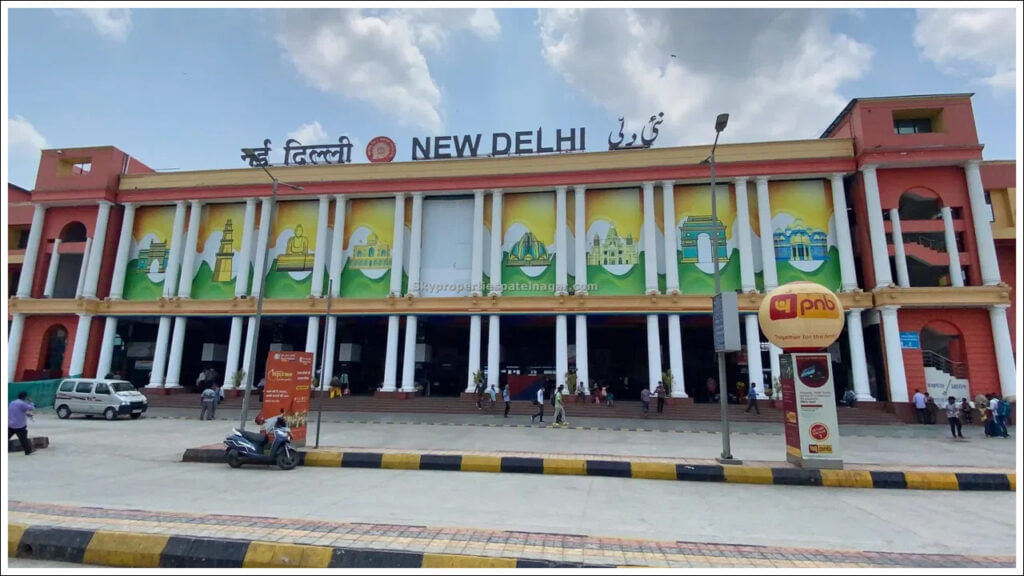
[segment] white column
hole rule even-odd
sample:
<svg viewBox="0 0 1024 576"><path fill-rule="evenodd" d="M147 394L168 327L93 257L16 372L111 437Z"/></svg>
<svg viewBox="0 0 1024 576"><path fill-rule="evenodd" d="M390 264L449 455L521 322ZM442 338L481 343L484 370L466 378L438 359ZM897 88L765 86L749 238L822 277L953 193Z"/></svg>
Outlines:
<svg viewBox="0 0 1024 576"><path fill-rule="evenodd" d="M555 387L565 384L565 380L568 369L568 349L567 326L567 315L556 315L556 378Z"/></svg>
<svg viewBox="0 0 1024 576"><path fill-rule="evenodd" d="M233 379L239 368L239 363L240 349L242 345L242 338L243 318L240 316L234 316L232 320L230 331L223 385L223 389L232 389L236 387L235 383Z"/></svg>
<svg viewBox="0 0 1024 576"><path fill-rule="evenodd" d="M484 194L483 190L474 190L474 211L472 227L473 233L473 242L471 256L471 273L472 295L481 295L482 291L483 245L483 234ZM500 237L501 233L500 228L497 233Z"/></svg>
<svg viewBox="0 0 1024 576"><path fill-rule="evenodd" d="M867 216L875 278L875 288L888 286L892 284L892 276L888 256L887 243L885 237L883 216L877 180L876 166L866 165L861 169L864 179Z"/></svg>
<svg viewBox="0 0 1024 576"><path fill-rule="evenodd" d="M678 263L678 231L676 227L674 204L674 181L667 180L662 182L663 200L663 217L666 281L666 292L670 294L679 293ZM673 368L673 377L681 380L681 374L676 374ZM678 329L678 316L676 316L676 325ZM670 319L670 331L672 320Z"/></svg>
<svg viewBox="0 0 1024 576"><path fill-rule="evenodd" d="M69 376L76 377L84 376L83 370L87 351L89 334L91 326L92 315L84 314L79 314L78 319L74 344L69 369Z"/></svg>
<svg viewBox="0 0 1024 576"><path fill-rule="evenodd" d="M588 343L588 335L587 316L581 314L576 316L576 358L577 380L577 385L583 385L585 395L590 395L590 389Z"/></svg>
<svg viewBox="0 0 1024 576"><path fill-rule="evenodd" d="M649 294L655 294L659 293L657 278L657 258L654 201L654 182L643 182L643 234L645 266L645 291Z"/></svg>
<svg viewBox="0 0 1024 576"><path fill-rule="evenodd" d="M944 234L947 251L949 258L949 271L952 287L964 287L963 277L953 222L950 207L943 207L941 210L944 226Z"/></svg>
<svg viewBox="0 0 1024 576"><path fill-rule="evenodd" d="M490 260L490 286L489 293L500 295L502 292L501 279L502 261L502 224L503 194L500 189L494 189L492 196L491 233Z"/></svg>
<svg viewBox="0 0 1024 576"><path fill-rule="evenodd" d="M423 194L420 192L413 193L412 214L409 263L409 285L408 292L419 297L420 293L419 285L420 281L420 270L422 239L422 214Z"/></svg>
<svg viewBox="0 0 1024 576"><path fill-rule="evenodd" d="M174 327L171 342L170 352L168 356L166 379L164 384L166 388L176 388L181 387L180 378L181 361L182 357L187 325L187 317L179 316L174 318Z"/></svg>
<svg viewBox="0 0 1024 576"><path fill-rule="evenodd" d="M112 360L114 341L116 335L117 325L117 318L112 316L108 316L105 322L104 331L102 339L99 359L96 371L96 378L105 378L110 371Z"/></svg>
<svg viewBox="0 0 1024 576"><path fill-rule="evenodd" d="M346 207L346 195L337 195L335 198L335 212L334 227L332 231L332 240L330 256L330 262L329 279L333 286L333 295L336 296L340 295L340 281L343 262L344 238ZM333 351L330 357L333 358ZM329 325L328 330L332 330Z"/></svg>
<svg viewBox="0 0 1024 576"><path fill-rule="evenodd" d="M83 294L84 298L96 298L99 277L102 266L111 203L102 200L99 204L92 245L90 260Z"/></svg>
<svg viewBox="0 0 1024 576"><path fill-rule="evenodd" d="M910 287L908 268L899 215L897 209L891 209L889 213L892 231L897 281L898 286L905 288Z"/></svg>
<svg viewBox="0 0 1024 576"><path fill-rule="evenodd" d="M971 160L966 163L964 168L966 175L970 203L982 279L984 285L995 285L1002 282L989 219L989 209L984 197L984 189L979 170L980 160Z"/></svg>
<svg viewBox="0 0 1024 576"><path fill-rule="evenodd" d="M396 386L396 378L398 355L398 343L400 323L398 315L388 316L385 366L384 379L382 387L382 391L393 392Z"/></svg>
<svg viewBox="0 0 1024 576"><path fill-rule="evenodd" d="M885 345L887 370L890 392L890 401L895 402L908 402L908 394L906 378L898 320L898 306L882 306L881 311L881 316Z"/></svg>
<svg viewBox="0 0 1024 576"><path fill-rule="evenodd" d="M749 218L748 193L747 178L735 178L734 182L737 210L738 237L740 252L741 292L752 292L756 291L753 267L751 233Z"/></svg>
<svg viewBox="0 0 1024 576"><path fill-rule="evenodd" d="M831 187L836 228L836 237L839 250L842 291L851 291L857 288L856 274L853 251L853 245L849 225L843 174L836 173L831 176Z"/></svg>
<svg viewBox="0 0 1024 576"><path fill-rule="evenodd" d="M198 235L200 224L202 205L201 201L191 200L188 229L184 248L177 293L179 298L190 298L192 287Z"/></svg>
<svg viewBox="0 0 1024 576"><path fill-rule="evenodd" d="M662 377L659 324L657 315L652 314L647 316L648 367L649 371L649 386L651 393L655 390Z"/></svg>
<svg viewBox="0 0 1024 576"><path fill-rule="evenodd" d="M109 297L112 301L122 299L124 283L130 254L130 249L133 238L134 220L136 207L135 203L125 203L124 208L121 227Z"/></svg>
<svg viewBox="0 0 1024 576"><path fill-rule="evenodd" d="M409 314L406 318L406 326L403 356L403 367L401 377L401 388L403 392L413 392L415 388L415 362L417 339L417 316Z"/></svg>
<svg viewBox="0 0 1024 576"><path fill-rule="evenodd" d="M35 270L43 229L46 209L46 205L35 205L23 262L16 292L16 298L30 298L31 294L32 283L35 276Z"/></svg>
<svg viewBox="0 0 1024 576"><path fill-rule="evenodd" d="M256 323L254 317L247 318L247 325L245 341L245 345L243 351L243 357L241 369L246 371L249 369L251 357L258 343L254 343ZM255 375L245 374L243 384L248 379ZM256 385L256 381L253 381L252 385Z"/></svg>
<svg viewBox="0 0 1024 576"><path fill-rule="evenodd" d="M319 196L316 242L316 249L314 255L313 271L311 281L311 295L315 297L319 297L323 295L323 282L325 263L325 258L327 251L327 242L328 220L330 204L330 196Z"/></svg>
<svg viewBox="0 0 1024 576"><path fill-rule="evenodd" d="M405 193L398 193L395 197L394 228L392 246L392 265L390 281L390 293L396 296L401 296L402 292L403 267L404 253L404 219L405 197Z"/></svg>
<svg viewBox="0 0 1024 576"><path fill-rule="evenodd" d="M248 295L250 269L252 257L255 210L256 200L250 197L246 202L243 224L241 249L236 262L236 278L235 297L242 297Z"/></svg>
<svg viewBox="0 0 1024 576"><path fill-rule="evenodd" d="M497 390L499 387L500 365L500 316L492 314L489 318L489 329L487 359L487 387L493 387Z"/></svg>
<svg viewBox="0 0 1024 576"><path fill-rule="evenodd" d="M852 309L847 312L847 329L850 348L850 359L854 390L859 401L875 401L871 394L867 368L867 361L863 338L862 309Z"/></svg>
<svg viewBox="0 0 1024 576"><path fill-rule="evenodd" d="M768 178L760 175L756 180L756 184L758 203L758 216L760 233L764 288L765 292L771 291L778 286L778 279L774 245L774 241L769 193ZM773 370L773 374L778 372Z"/></svg>
<svg viewBox="0 0 1024 576"><path fill-rule="evenodd" d="M269 220L270 216L271 207L273 203L272 198L264 198L262 202L258 237L255 249L255 259L254 274L251 294L258 297L264 281L268 264L266 261L271 224Z"/></svg>
<svg viewBox="0 0 1024 576"><path fill-rule="evenodd" d="M154 355L148 388L161 388L164 384L164 377L167 360L167 346L170 334L171 324L171 317L165 316L160 318L156 343L154 349Z"/></svg>
<svg viewBox="0 0 1024 576"><path fill-rule="evenodd" d="M8 350L8 382L15 382L16 370L19 358L20 350L24 327L25 315L17 313L13 315L9 331Z"/></svg>
<svg viewBox="0 0 1024 576"><path fill-rule="evenodd" d="M668 327L670 368L673 378L671 397L676 398L687 398L685 390L681 338L680 317L676 314L667 315Z"/></svg>
<svg viewBox="0 0 1024 576"><path fill-rule="evenodd" d="M744 318L746 331L746 335L748 366L750 385L756 384L756 388L759 398L764 398L765 391L761 350L761 345L758 318L756 314L746 314Z"/></svg>
<svg viewBox="0 0 1024 576"><path fill-rule="evenodd" d="M83 298L89 262L91 255L92 238L87 238L85 248L82 257L81 267L76 287L75 298Z"/></svg>
<svg viewBox="0 0 1024 576"><path fill-rule="evenodd" d="M781 371L780 360L780 356L782 352L781 348L773 344L769 344L769 355L771 376L772 380L773 398L779 398L781 393L779 386L781 384L780 375Z"/></svg>
<svg viewBox="0 0 1024 576"><path fill-rule="evenodd" d="M319 335L319 316L309 316L307 323L307 332L305 346L305 352L313 353L313 361L314 373L320 366L318 361L319 351L318 343Z"/></svg>
<svg viewBox="0 0 1024 576"><path fill-rule="evenodd" d="M474 374L480 370L481 325L481 316L477 315L470 316L470 336L468 356L468 371L466 393L474 392L475 388L474 379Z"/></svg>
<svg viewBox="0 0 1024 576"><path fill-rule="evenodd" d="M60 255L59 250L61 241L59 238L54 240L53 249L48 268L45 286L43 293L43 298L50 298L52 297L55 284L56 275L59 264Z"/></svg>
<svg viewBox="0 0 1024 576"><path fill-rule="evenodd" d="M337 317L333 316L329 316L326 322L325 337L326 341L324 355L323 382L328 386L333 376L335 353L337 348L336 335Z"/></svg>
<svg viewBox="0 0 1024 576"><path fill-rule="evenodd" d="M566 186L557 186L556 191L556 213L555 250L556 256L555 260L556 266L556 294L567 294L568 249L567 240L567 219Z"/></svg>
<svg viewBox="0 0 1024 576"><path fill-rule="evenodd" d="M1008 305L999 305L989 307L995 353L1000 383L1000 390L1003 397L1016 394L1016 376L1013 352L1011 345L1011 338L1006 315Z"/></svg>
<svg viewBox="0 0 1024 576"><path fill-rule="evenodd" d="M176 204L175 215L172 227L172 233L170 251L168 257L168 261L165 272L165 278L163 292L164 298L172 298L176 292L178 273L181 260L181 246L183 242L185 211L185 201L178 201Z"/></svg>
<svg viewBox="0 0 1024 576"><path fill-rule="evenodd" d="M575 293L587 293L587 262L586 257L587 237L585 211L586 195L586 186L577 184L574 188L575 199L574 204L574 223L575 233L574 237L575 251Z"/></svg>

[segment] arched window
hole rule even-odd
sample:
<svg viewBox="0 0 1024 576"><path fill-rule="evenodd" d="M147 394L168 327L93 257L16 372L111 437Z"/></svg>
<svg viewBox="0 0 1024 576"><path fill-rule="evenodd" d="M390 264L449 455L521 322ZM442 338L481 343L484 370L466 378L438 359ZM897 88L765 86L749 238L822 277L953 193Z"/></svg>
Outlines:
<svg viewBox="0 0 1024 576"><path fill-rule="evenodd" d="M935 191L921 187L915 187L904 192L900 198L898 211L901 220L928 220L941 219L942 200Z"/></svg>
<svg viewBox="0 0 1024 576"><path fill-rule="evenodd" d="M87 228L80 222L74 221L76 222L71 222L64 226L59 236L62 242L85 242L87 238Z"/></svg>
<svg viewBox="0 0 1024 576"><path fill-rule="evenodd" d="M54 370L59 371L62 369L67 340L67 330L61 325L55 325L48 330L44 340L45 349L44 356L43 370Z"/></svg>

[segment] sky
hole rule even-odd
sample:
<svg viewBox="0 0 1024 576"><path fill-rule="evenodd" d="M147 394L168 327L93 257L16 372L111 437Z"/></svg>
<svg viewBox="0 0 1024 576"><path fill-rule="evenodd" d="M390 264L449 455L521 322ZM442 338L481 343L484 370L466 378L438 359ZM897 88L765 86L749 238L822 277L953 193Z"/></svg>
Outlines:
<svg viewBox="0 0 1024 576"><path fill-rule="evenodd" d="M365 145L376 136L389 136L398 146L396 161L411 160L411 138L483 134L482 152L490 149L491 133L544 130L546 140L558 129L587 128L587 151L607 150L607 134L618 131L621 116L627 133L640 132L652 114L665 113L654 147L711 143L717 113L730 112L730 123L719 142L728 143L817 138L853 97L972 92L978 133L987 160L1017 158L1017 23L1022 15L1010 3L991 8L892 9L888 8L751 9L615 8L391 8L327 9L7 8L5 176L16 185L33 189L40 149L114 145L154 169L171 171L244 167L239 150L272 140L272 162L281 163L285 141L292 137L304 144L328 144L345 135L353 142L352 162L366 162Z"/></svg>

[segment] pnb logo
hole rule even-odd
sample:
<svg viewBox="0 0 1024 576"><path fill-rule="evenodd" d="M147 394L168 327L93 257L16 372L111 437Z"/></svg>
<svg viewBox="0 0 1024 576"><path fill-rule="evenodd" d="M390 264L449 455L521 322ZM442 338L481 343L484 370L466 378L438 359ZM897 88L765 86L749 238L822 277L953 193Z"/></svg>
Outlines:
<svg viewBox="0 0 1024 576"><path fill-rule="evenodd" d="M785 294L772 297L769 304L770 308L770 318L774 320L800 318L827 319L839 319L838 307L833 299L823 295L809 295Z"/></svg>

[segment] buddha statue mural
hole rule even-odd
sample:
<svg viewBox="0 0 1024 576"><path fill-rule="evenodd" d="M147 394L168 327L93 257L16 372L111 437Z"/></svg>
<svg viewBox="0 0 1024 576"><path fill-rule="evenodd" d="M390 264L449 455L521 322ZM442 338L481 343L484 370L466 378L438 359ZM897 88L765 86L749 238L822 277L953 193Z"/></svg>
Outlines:
<svg viewBox="0 0 1024 576"><path fill-rule="evenodd" d="M299 272L312 270L313 266L314 256L309 250L309 240L303 234L303 228L301 224L297 224L294 229L294 235L287 241L285 254L279 256L277 262L277 271Z"/></svg>

